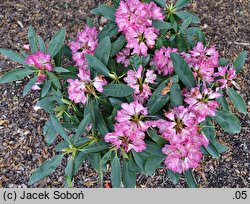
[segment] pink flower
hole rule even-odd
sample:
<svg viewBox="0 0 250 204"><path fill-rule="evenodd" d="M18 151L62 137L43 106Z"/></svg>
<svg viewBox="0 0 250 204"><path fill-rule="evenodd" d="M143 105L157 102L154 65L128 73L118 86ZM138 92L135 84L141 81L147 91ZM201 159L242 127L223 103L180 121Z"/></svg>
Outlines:
<svg viewBox="0 0 250 204"><path fill-rule="evenodd" d="M42 70L52 71L51 58L52 57L48 54L45 54L42 52L39 51L34 54L29 55L26 59L25 62L25 64L29 65Z"/></svg>
<svg viewBox="0 0 250 204"><path fill-rule="evenodd" d="M179 143L172 145L165 145L163 149L162 150L163 153L167 155L167 156L164 163L165 163L166 167L171 170L178 173L182 173L187 170L191 168L197 168L202 157L202 153L200 152L199 147L198 147L191 142L186 142L188 143L179 144Z"/></svg>
<svg viewBox="0 0 250 204"><path fill-rule="evenodd" d="M90 70L84 71L84 69L79 72L78 77L81 79L68 79L67 81L69 84L68 89L69 99L75 102L76 103L80 103L84 104L87 102L87 98L89 94L91 94L95 95L95 90L97 90L99 92L103 92L103 86L107 85L107 82L103 76L98 76L93 79L95 80L91 80L90 75Z"/></svg>
<svg viewBox="0 0 250 204"><path fill-rule="evenodd" d="M229 66L224 66L226 67L220 67L218 68L218 72L214 73L215 78L216 77L221 77L215 81L219 83L219 88L221 88L221 89L231 85L233 82L233 81L236 77L236 70L233 68L230 69Z"/></svg>
<svg viewBox="0 0 250 204"><path fill-rule="evenodd" d="M150 89L149 84L153 84L157 77L153 70L147 70L145 74L143 74L143 67L141 66L139 66L137 71L131 70L130 69L127 73L127 77L124 78L124 80L129 86L135 90L133 95L135 100L136 101L143 102L149 98L152 94L151 90Z"/></svg>
<svg viewBox="0 0 250 204"><path fill-rule="evenodd" d="M35 83L32 87L32 90L40 90L41 88L39 86L40 84L44 84L43 83L46 79L46 75L43 75L45 74L41 71L38 72L38 77Z"/></svg>
<svg viewBox="0 0 250 204"><path fill-rule="evenodd" d="M130 49L126 48L125 48L119 52L116 56L116 59L117 63L121 63L126 67L128 67L130 64Z"/></svg>
<svg viewBox="0 0 250 204"><path fill-rule="evenodd" d="M171 58L170 57L170 53L172 52L176 53L179 51L175 48L170 48L172 47L165 48L167 47L163 47L159 50L156 50L154 55L153 62L152 60L151 65L155 65L157 70L159 74L162 74L166 76L172 74L174 71L174 69Z"/></svg>
<svg viewBox="0 0 250 204"><path fill-rule="evenodd" d="M28 44L24 44L23 47L24 49L29 50L30 50L30 45Z"/></svg>
<svg viewBox="0 0 250 204"><path fill-rule="evenodd" d="M184 101L188 104L189 104L190 108L196 113L197 117L197 119L199 122L204 121L207 116L215 116L216 114L216 108L218 108L219 104L215 99L221 96L221 94L212 90L207 88L205 84L203 85L203 89L201 92L199 87L192 88L190 92L185 89L184 91L183 89L183 94L185 97Z"/></svg>
<svg viewBox="0 0 250 204"><path fill-rule="evenodd" d="M86 26L82 32L78 32L76 41L71 41L69 44L70 48L72 51L72 55L73 59L76 63L76 65L81 66L79 67L86 66L86 62L87 63L84 55L87 54L94 54L96 47L97 49L98 42L98 38L97 40L98 33L97 29L93 27L93 28Z"/></svg>

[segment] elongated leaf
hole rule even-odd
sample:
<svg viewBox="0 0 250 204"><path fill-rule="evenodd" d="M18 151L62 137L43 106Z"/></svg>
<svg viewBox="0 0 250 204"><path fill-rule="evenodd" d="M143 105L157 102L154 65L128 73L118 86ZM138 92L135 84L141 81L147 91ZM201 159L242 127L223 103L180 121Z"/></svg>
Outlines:
<svg viewBox="0 0 250 204"><path fill-rule="evenodd" d="M185 178L187 182L189 187L192 188L197 188L198 186L193 174L192 170L188 170L183 174L185 174Z"/></svg>
<svg viewBox="0 0 250 204"><path fill-rule="evenodd" d="M172 28L172 27L171 23L165 22L166 21L157 20L153 20L153 24L152 22L153 27L154 27L161 30L168 30Z"/></svg>
<svg viewBox="0 0 250 204"><path fill-rule="evenodd" d="M82 164L86 157L86 154L83 152L77 152L74 160L74 175L77 173Z"/></svg>
<svg viewBox="0 0 250 204"><path fill-rule="evenodd" d="M214 142L213 144L215 148L216 148L219 153L220 154L228 151L227 145L226 147L225 145L218 142Z"/></svg>
<svg viewBox="0 0 250 204"><path fill-rule="evenodd" d="M216 137L216 131L214 126L212 122L208 118L205 120L206 121L202 123L202 130L203 134L207 137L209 141L214 142Z"/></svg>
<svg viewBox="0 0 250 204"><path fill-rule="evenodd" d="M151 157L147 158L145 165L145 173L147 174L151 174L155 172L155 171L163 161L166 158L162 157L160 157L154 156L156 157Z"/></svg>
<svg viewBox="0 0 250 204"><path fill-rule="evenodd" d="M181 9L188 5L190 2L190 0L178 0L175 5L176 9L180 10Z"/></svg>
<svg viewBox="0 0 250 204"><path fill-rule="evenodd" d="M239 133L241 129L241 125L239 120L230 112L223 110L217 110L216 115L214 118L218 124L219 124L222 129L229 133L236 134L234 133Z"/></svg>
<svg viewBox="0 0 250 204"><path fill-rule="evenodd" d="M234 64L234 68L236 69L237 73L242 69L244 65L247 58L247 51L242 51L238 56L235 61Z"/></svg>
<svg viewBox="0 0 250 204"><path fill-rule="evenodd" d="M206 151L213 157L217 159L219 159L220 156L219 153L215 147L212 143L212 142L207 146L209 147L205 147Z"/></svg>
<svg viewBox="0 0 250 204"><path fill-rule="evenodd" d="M42 36L38 36L38 42L39 48L41 52L46 53L46 49L45 44L42 38L40 37Z"/></svg>
<svg viewBox="0 0 250 204"><path fill-rule="evenodd" d="M111 161L111 175L112 187L115 188L119 188L121 184L121 167L119 159L117 155L115 155L115 156Z"/></svg>
<svg viewBox="0 0 250 204"><path fill-rule="evenodd" d="M159 145L163 145L167 143L167 141L158 135L153 129L150 129L147 131L150 138Z"/></svg>
<svg viewBox="0 0 250 204"><path fill-rule="evenodd" d="M115 55L122 49L126 42L126 39L124 35L121 35L112 45L111 56L114 56Z"/></svg>
<svg viewBox="0 0 250 204"><path fill-rule="evenodd" d="M134 91L134 89L124 84L109 84L104 87L104 89L103 94L107 96L118 97L125 97L131 95Z"/></svg>
<svg viewBox="0 0 250 204"><path fill-rule="evenodd" d="M164 8L166 7L166 0L155 0L153 1L161 7Z"/></svg>
<svg viewBox="0 0 250 204"><path fill-rule="evenodd" d="M85 54L85 57L88 62L90 66L98 72L106 76L110 76L108 75L110 74L108 69L98 58L94 56L89 54Z"/></svg>
<svg viewBox="0 0 250 204"><path fill-rule="evenodd" d="M21 64L25 64L25 58L22 56L13 51L4 49L0 49L0 53L8 58L13 61Z"/></svg>
<svg viewBox="0 0 250 204"><path fill-rule="evenodd" d="M85 127L86 129L87 125L89 125L91 121L90 119L90 115L88 113L83 119L77 128L77 131L73 137L73 144L75 144L79 137L85 132Z"/></svg>
<svg viewBox="0 0 250 204"><path fill-rule="evenodd" d="M109 147L108 144L103 141L99 141L101 142L96 142L89 145L78 151L80 151L86 153L86 154L99 152L104 150L108 148Z"/></svg>
<svg viewBox="0 0 250 204"><path fill-rule="evenodd" d="M115 14L114 16L115 12L115 8L113 7L108 6L104 4L103 4L99 6L100 13L106 18L112 21L115 21Z"/></svg>
<svg viewBox="0 0 250 204"><path fill-rule="evenodd" d="M178 183L180 178L180 174L172 171L168 169L167 171L168 175L168 177L170 180L174 185Z"/></svg>
<svg viewBox="0 0 250 204"><path fill-rule="evenodd" d="M33 27L30 25L29 28L28 33L28 37L29 43L31 50L32 53L35 53L38 49L38 41L36 33Z"/></svg>
<svg viewBox="0 0 250 204"><path fill-rule="evenodd" d="M71 72L67 69L62 67L55 67L54 70L56 72L62 73L66 73Z"/></svg>
<svg viewBox="0 0 250 204"><path fill-rule="evenodd" d="M171 79L168 79L166 80L160 84L149 99L148 104L147 102L148 111L152 114L153 114L159 111L162 107L166 105L169 100L169 94L162 95L162 91L168 84L170 80Z"/></svg>
<svg viewBox="0 0 250 204"><path fill-rule="evenodd" d="M170 92L170 96L171 104L172 107L176 107L182 105L183 103L183 97L181 92L181 88L180 88L179 84L175 83L171 86Z"/></svg>
<svg viewBox="0 0 250 204"><path fill-rule="evenodd" d="M26 96L28 92L30 92L33 86L37 80L37 76L31 79L30 80L26 85L24 88L23 92L23 96Z"/></svg>
<svg viewBox="0 0 250 204"><path fill-rule="evenodd" d="M227 88L227 92L234 105L239 111L240 112L246 114L247 114L247 108L245 103L242 97L233 89L229 87Z"/></svg>
<svg viewBox="0 0 250 204"><path fill-rule="evenodd" d="M47 72L48 75L51 81L57 88L61 89L61 85L59 80L55 74L51 72Z"/></svg>
<svg viewBox="0 0 250 204"><path fill-rule="evenodd" d="M74 157L73 159L72 157L68 160L67 165L65 169L65 187L67 188L72 187L72 182L74 174Z"/></svg>
<svg viewBox="0 0 250 204"><path fill-rule="evenodd" d="M51 40L48 47L48 52L51 56L52 58L59 52L62 47L64 43L65 38L66 30L67 29L63 28L59 30L54 36Z"/></svg>
<svg viewBox="0 0 250 204"><path fill-rule="evenodd" d="M147 149L144 151L148 154L150 154L157 157L165 158L165 156L162 152L162 146L159 145L155 143L150 141L146 141Z"/></svg>
<svg viewBox="0 0 250 204"><path fill-rule="evenodd" d="M133 157L136 164L137 164L141 171L144 171L144 167L146 160L141 153L138 153L133 150L132 151Z"/></svg>
<svg viewBox="0 0 250 204"><path fill-rule="evenodd" d="M182 31L186 30L191 23L192 22L192 18L190 17L186 19L185 19L182 24L181 27L181 29Z"/></svg>
<svg viewBox="0 0 250 204"><path fill-rule="evenodd" d="M229 64L229 60L225 58L220 58L219 61L219 66L227 66Z"/></svg>
<svg viewBox="0 0 250 204"><path fill-rule="evenodd" d="M196 84L193 74L186 61L179 55L175 53L171 53L170 55L173 63L174 69L177 74L179 77L179 78L186 87L190 89L191 88L197 85Z"/></svg>
<svg viewBox="0 0 250 204"><path fill-rule="evenodd" d="M108 63L111 50L111 44L110 39L107 35L107 37L103 38L101 42L99 44L95 52L95 55L106 67Z"/></svg>
<svg viewBox="0 0 250 204"><path fill-rule="evenodd" d="M49 91L51 87L51 80L47 80L42 89L41 96L42 98L47 95L47 94Z"/></svg>
<svg viewBox="0 0 250 204"><path fill-rule="evenodd" d="M223 96L223 92L222 91L218 91L222 94L222 96L220 96L220 97L216 99L220 104L223 109L227 111L229 111L229 109L230 111L229 106L225 97L226 96Z"/></svg>
<svg viewBox="0 0 250 204"><path fill-rule="evenodd" d="M24 69L17 69L12 71L11 71L7 73L0 77L0 84L8 83L11 82L22 79L23 78L33 73L33 71L32 70Z"/></svg>
<svg viewBox="0 0 250 204"><path fill-rule="evenodd" d="M191 17L192 21L192 23L197 24L201 23L200 22L199 16L198 18L196 15L195 15L189 12L185 11L179 11L174 13L176 14L176 15L183 20L187 19L187 18Z"/></svg>
<svg viewBox="0 0 250 204"><path fill-rule="evenodd" d="M46 135L45 140L48 145L51 145L55 140L57 134L52 123L51 119L49 119L44 126L43 130L43 134Z"/></svg>
<svg viewBox="0 0 250 204"><path fill-rule="evenodd" d="M102 158L100 162L101 167L102 167L107 163L111 156L112 150L109 150Z"/></svg>
<svg viewBox="0 0 250 204"><path fill-rule="evenodd" d="M109 98L109 100L113 107L117 109L118 111L121 107L121 104L124 103L124 102L118 99L114 98Z"/></svg>
<svg viewBox="0 0 250 204"><path fill-rule="evenodd" d="M122 175L122 181L125 187L128 188L134 188L136 184L136 173L134 169L132 168L130 168L130 163L128 161L124 160L123 159Z"/></svg>
<svg viewBox="0 0 250 204"><path fill-rule="evenodd" d="M53 173L53 172L61 162L63 158L63 155L58 155L44 162L32 175L29 180L29 185L31 185L39 181Z"/></svg>
<svg viewBox="0 0 250 204"><path fill-rule="evenodd" d="M55 130L56 130L56 132L62 136L64 140L68 142L69 144L71 143L66 132L65 131L63 127L55 116L51 114L50 117Z"/></svg>
<svg viewBox="0 0 250 204"><path fill-rule="evenodd" d="M113 22L109 22L102 30L99 34L98 36L98 40L100 41L105 37L107 36L112 37L118 34L119 32L118 33L118 28L116 24Z"/></svg>
<svg viewBox="0 0 250 204"><path fill-rule="evenodd" d="M97 129L100 134L100 135L104 137L109 131L106 124L104 119L101 113L100 112L99 108L97 108L99 109L95 108L95 120Z"/></svg>

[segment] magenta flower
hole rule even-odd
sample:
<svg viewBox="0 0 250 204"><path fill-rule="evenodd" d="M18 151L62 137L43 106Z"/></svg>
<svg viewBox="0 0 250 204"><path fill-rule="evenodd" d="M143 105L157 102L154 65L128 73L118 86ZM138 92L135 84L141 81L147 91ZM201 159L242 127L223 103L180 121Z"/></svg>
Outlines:
<svg viewBox="0 0 250 204"><path fill-rule="evenodd" d="M141 66L139 66L137 71L131 70L130 69L127 73L127 77L124 78L124 80L129 86L135 90L133 96L135 101L138 101L142 103L149 98L152 94L151 90L150 89L149 84L153 84L157 77L153 70L147 70L145 74L143 74L143 67Z"/></svg>
<svg viewBox="0 0 250 204"><path fill-rule="evenodd" d="M233 68L230 69L229 66L224 66L226 67L220 67L218 68L218 72L214 73L215 78L216 77L221 77L215 81L218 83L219 83L219 88L221 88L221 89L231 85L233 82L233 81L236 77L236 70Z"/></svg>
<svg viewBox="0 0 250 204"><path fill-rule="evenodd" d="M154 55L153 62L152 60L151 65L155 65L156 69L157 70L159 74L163 74L165 76L172 74L174 71L174 69L171 58L170 57L170 53L172 52L176 53L179 51L175 48L170 48L172 47L165 48L167 47L163 47L159 50L156 50Z"/></svg>
<svg viewBox="0 0 250 204"><path fill-rule="evenodd" d="M87 26L86 26L82 32L78 32L76 41L71 41L69 44L71 51L72 49L72 54L73 60L77 63L75 64L81 67L85 67L87 63L85 58L84 55L87 54L94 54L95 49L97 48L98 42L97 35L98 37L98 32L96 28L95 27L91 28Z"/></svg>
<svg viewBox="0 0 250 204"><path fill-rule="evenodd" d="M26 59L25 61L25 65L26 64L30 66L32 66L38 69L50 71L52 71L51 58L52 57L48 54L45 54L42 52L39 51L34 54L29 55Z"/></svg>
<svg viewBox="0 0 250 204"><path fill-rule="evenodd" d="M118 53L116 56L116 59L117 63L121 63L126 67L128 67L130 64L130 49L126 48L125 48L119 52Z"/></svg>
<svg viewBox="0 0 250 204"><path fill-rule="evenodd" d="M89 69L88 71L81 70L78 75L79 79L68 79L67 81L69 84L68 89L69 99L75 102L76 103L80 103L84 104L87 102L87 98L89 94L95 95L95 91L97 90L99 92L103 92L103 86L107 85L107 82L103 76L98 76L93 80L92 81L90 77L90 73Z"/></svg>
<svg viewBox="0 0 250 204"><path fill-rule="evenodd" d="M192 88L190 92L186 90L183 90L183 94L185 97L184 101L188 104L189 104L189 106L196 114L198 121L200 122L204 121L207 116L215 116L216 114L216 108L218 108L219 104L215 99L221 96L221 94L212 90L207 88L206 85L203 85L203 89L201 92L199 87Z"/></svg>
<svg viewBox="0 0 250 204"><path fill-rule="evenodd" d="M202 153L200 152L199 147L195 145L191 142L188 142L186 143L179 144L179 143L172 145L165 145L163 149L162 150L163 153L167 155L167 156L164 162L167 168L173 171L178 173L182 173L187 170L191 168L197 168L202 157Z"/></svg>

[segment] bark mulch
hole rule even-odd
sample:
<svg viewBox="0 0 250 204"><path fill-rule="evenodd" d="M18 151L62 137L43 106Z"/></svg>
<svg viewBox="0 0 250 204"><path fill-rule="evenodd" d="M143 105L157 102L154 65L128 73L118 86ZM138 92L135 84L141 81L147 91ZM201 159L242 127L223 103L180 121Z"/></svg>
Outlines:
<svg viewBox="0 0 250 204"><path fill-rule="evenodd" d="M29 79L25 79L11 84L0 85L0 187L28 187L28 180L32 172L44 161L54 155L53 146L49 147L45 144L42 129L47 117L46 113L40 110L36 112L33 108L39 95L35 92L23 98L22 89ZM53 0L49 1L41 0L7 0L0 2L0 47L18 51L22 49L23 44L27 44L27 31L30 24L34 26L38 34L48 41L54 33L62 27L67 27L67 39L74 38L78 30L82 29L87 18L92 16L89 11L98 5L101 1L88 0L84 1L76 0ZM209 42L216 45L221 54L229 59L234 59L241 50L250 50L250 2L246 0L236 0L232 1L224 0L217 1L195 0L189 8L201 18L201 26L207 36ZM241 133L233 135L226 134L218 129L218 139L229 147L229 151L221 156L220 160L216 160L209 157L204 157L200 167L195 173L201 187L250 187L250 165L249 161L250 137L250 116L237 114L242 122L242 129ZM138 175L137 183L138 187L187 187L183 179L175 186L168 179L165 170L158 170L153 176ZM74 187L99 187L97 174L85 162L75 177ZM66 158L53 174L32 187L63 187L63 176L66 163ZM250 82L249 59L237 82L241 88L241 92L248 105L248 109L250 112ZM11 62L4 57L0 55L0 75L19 66ZM93 21L97 24L104 21L96 16ZM109 175L105 173L105 180L109 183Z"/></svg>

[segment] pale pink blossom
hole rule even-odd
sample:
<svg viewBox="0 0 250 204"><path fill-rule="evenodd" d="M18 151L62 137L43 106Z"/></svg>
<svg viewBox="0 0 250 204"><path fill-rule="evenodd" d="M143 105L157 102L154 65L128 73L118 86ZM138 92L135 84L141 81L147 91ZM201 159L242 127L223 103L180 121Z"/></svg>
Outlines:
<svg viewBox="0 0 250 204"><path fill-rule="evenodd" d="M119 52L118 53L116 56L116 59L117 63L121 63L126 67L128 67L130 64L130 49L126 48L125 48Z"/></svg>
<svg viewBox="0 0 250 204"><path fill-rule="evenodd" d="M219 84L219 88L221 89L231 85L233 82L233 81L236 77L236 70L233 68L228 67L230 66L225 66L223 67L218 67L218 72L214 73L214 77L218 77L219 78L215 81Z"/></svg>
<svg viewBox="0 0 250 204"><path fill-rule="evenodd" d="M25 63L26 64L30 66L32 66L38 69L44 70L51 71L53 70L51 62L51 56L49 54L45 54L42 52L39 51L35 53L30 55L26 58Z"/></svg>

